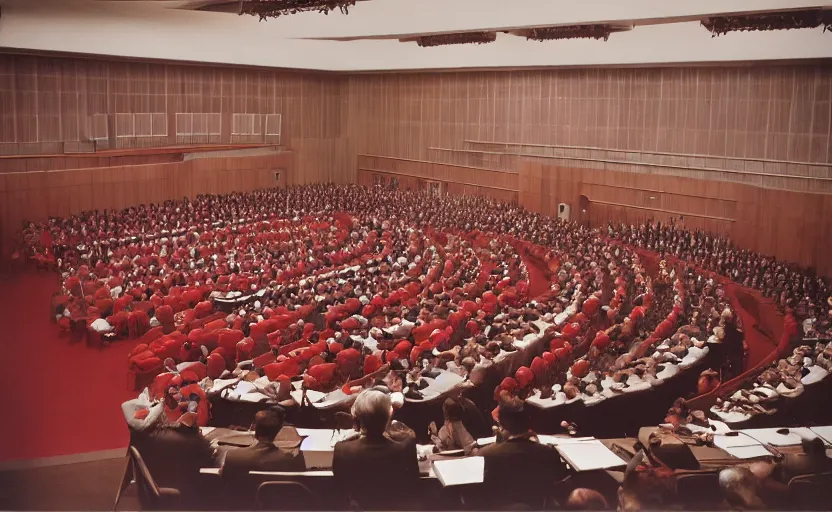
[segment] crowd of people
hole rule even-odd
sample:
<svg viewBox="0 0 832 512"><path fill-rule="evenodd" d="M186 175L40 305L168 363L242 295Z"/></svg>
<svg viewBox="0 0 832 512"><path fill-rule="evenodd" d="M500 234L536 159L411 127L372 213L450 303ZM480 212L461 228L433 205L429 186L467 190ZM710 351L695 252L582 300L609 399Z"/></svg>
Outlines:
<svg viewBox="0 0 832 512"><path fill-rule="evenodd" d="M27 227L25 237L37 257L51 257L62 274L62 293L55 298L55 319L62 324L85 320L92 330L109 337L146 338L132 353L129 365L134 372L162 373L153 389L175 396L172 418L191 406L185 396L205 400L192 384L230 376L257 382L266 394L286 396L290 379L302 376L304 388L326 392L341 388L346 392L386 380L389 386L407 388L408 398L418 398L426 377L440 369L471 377L530 334L554 336L552 328L542 334L537 319L549 326L565 325L535 369L543 381L568 370L575 356L589 351L596 358L608 347L595 333L626 321L626 334L617 341L619 349L654 328L633 301L649 299L649 280L632 251L609 243L588 229L484 198L451 196L440 204L429 194L352 186L314 185L138 206L118 212L91 212ZM539 297L530 297L527 261L533 261L545 281Z"/></svg>
<svg viewBox="0 0 832 512"><path fill-rule="evenodd" d="M297 392L347 396L362 435L355 446L336 449L335 476L357 494L362 483L350 480L364 466L415 464L416 454L390 441L389 419L377 412L403 400L443 399L446 393L430 394L442 375L455 375L463 387L484 387L490 373L531 339L543 342L523 361L506 366L492 395L488 388L481 403L469 403L457 393L444 404L445 422L430 427L430 439L441 452L456 449L494 457L488 473L507 479L500 457L532 458L553 470L547 481L563 478L558 457L535 446L498 444L480 450L469 431L471 411L487 412L506 441L534 442L523 403L531 397L560 401L605 399L673 376L670 367L699 357L708 343L736 342L739 325L720 283L696 273L701 267L758 288L787 307L800 310L808 335L828 329L828 288L824 280L792 267L734 248L727 240L663 225L609 227L607 234L482 197L451 196L349 185L319 184L171 201L114 211L96 211L25 226L24 239L31 258L61 274L61 291L53 299L53 319L67 331L78 325L108 340L141 339L127 361L131 372L153 376L147 395L155 406L130 409L128 419L136 429L157 432L210 424L209 394L245 388L286 409L298 406ZM705 393L743 369L741 343L717 372L703 373L698 392ZM229 468L248 464L290 464L292 458L277 452L266 457L235 455L225 461ZM256 417L256 437L268 446L283 422L265 412ZM651 276L631 245L659 252L660 270ZM578 490L575 502L597 502L589 490ZM823 350L809 357L829 357Z"/></svg>
<svg viewBox="0 0 832 512"><path fill-rule="evenodd" d="M614 223L609 224L607 229L608 235L636 247L642 247L660 254L673 256L702 269L714 272L747 287L759 290L764 296L772 299L782 311L792 310L801 322L805 337L826 337L832 329L832 286L828 280L811 269L802 267L794 263L779 261L775 258L737 247L729 238L701 231L686 230L678 223L663 224L658 222L638 226Z"/></svg>

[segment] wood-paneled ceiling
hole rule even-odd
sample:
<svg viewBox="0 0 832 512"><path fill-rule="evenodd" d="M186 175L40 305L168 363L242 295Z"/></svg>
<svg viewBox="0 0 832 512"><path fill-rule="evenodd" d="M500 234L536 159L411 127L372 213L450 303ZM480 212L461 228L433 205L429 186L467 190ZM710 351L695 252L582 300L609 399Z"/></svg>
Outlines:
<svg viewBox="0 0 832 512"><path fill-rule="evenodd" d="M336 12L325 15L314 12L297 14L261 22L254 16L238 16L239 3L235 0L0 0L0 47L16 50L60 51L73 53L333 71L383 71L433 69L602 66L643 66L821 59L832 58L832 35L821 28L782 31L734 33L714 38L699 22L707 17L812 8L832 9L832 0L701 0L691 1L639 0L359 0L347 15ZM532 28L606 23L616 28L608 40L576 39L537 42L522 37ZM499 32L494 43L421 48L414 42L419 36L478 31Z"/></svg>

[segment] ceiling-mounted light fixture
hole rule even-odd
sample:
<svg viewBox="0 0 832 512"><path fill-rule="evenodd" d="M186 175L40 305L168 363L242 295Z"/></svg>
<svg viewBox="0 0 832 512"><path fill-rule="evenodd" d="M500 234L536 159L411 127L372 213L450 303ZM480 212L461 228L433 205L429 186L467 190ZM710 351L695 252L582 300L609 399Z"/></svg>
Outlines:
<svg viewBox="0 0 832 512"><path fill-rule="evenodd" d="M344 14L348 14L348 9L356 4L356 0L240 0L239 15L258 15L261 21L265 19L311 11L316 11L327 15L330 11L339 10Z"/></svg>
<svg viewBox="0 0 832 512"><path fill-rule="evenodd" d="M463 33L455 33L424 36L417 37L415 40L420 47L431 47L447 45L470 44L487 44L495 41L497 36L496 32L465 32Z"/></svg>
<svg viewBox="0 0 832 512"><path fill-rule="evenodd" d="M548 27L541 27L515 31L515 33L530 40L543 41L566 39L587 38L606 41L612 33L630 30L632 27L615 26L607 24L596 24L592 25L579 25Z"/></svg>
<svg viewBox="0 0 832 512"><path fill-rule="evenodd" d="M736 16L727 16L706 18L700 22L706 29L712 33L712 37L738 31L759 31L782 30L824 27L824 32L832 30L832 11L817 9L781 12L774 12Z"/></svg>

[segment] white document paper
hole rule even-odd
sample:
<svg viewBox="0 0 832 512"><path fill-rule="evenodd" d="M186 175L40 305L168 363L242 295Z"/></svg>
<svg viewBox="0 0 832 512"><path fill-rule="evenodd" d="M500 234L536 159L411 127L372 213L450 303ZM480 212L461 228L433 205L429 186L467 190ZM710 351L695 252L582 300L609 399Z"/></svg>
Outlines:
<svg viewBox="0 0 832 512"><path fill-rule="evenodd" d="M205 426L204 427L200 427L200 433L204 436L208 435L209 434L215 430L215 427Z"/></svg>
<svg viewBox="0 0 832 512"><path fill-rule="evenodd" d="M307 390L306 393L307 398L312 402L317 402L326 397L326 393L321 392L313 390Z"/></svg>
<svg viewBox="0 0 832 512"><path fill-rule="evenodd" d="M480 448L481 447L487 446L496 442L496 436L490 436L492 437L481 438L477 439L477 444Z"/></svg>
<svg viewBox="0 0 832 512"><path fill-rule="evenodd" d="M557 450L570 466L579 472L601 469L606 469L625 466L627 463L598 440L574 443L562 444L555 446Z"/></svg>
<svg viewBox="0 0 832 512"><path fill-rule="evenodd" d="M322 429L300 428L296 428L298 435L302 437L310 437L327 435L330 437L333 435L334 431L333 429Z"/></svg>
<svg viewBox="0 0 832 512"><path fill-rule="evenodd" d="M240 400L246 402L258 403L263 400L267 400L270 398L261 392L255 391L256 392L247 393L243 395L240 395Z"/></svg>
<svg viewBox="0 0 832 512"><path fill-rule="evenodd" d="M294 390L290 391L290 395L299 405L302 401L303 395L303 391L299 389L292 389Z"/></svg>
<svg viewBox="0 0 832 512"><path fill-rule="evenodd" d="M737 436L723 435L714 435L714 445L722 449L726 449L736 447L742 447L760 445L760 442L749 436L739 432Z"/></svg>
<svg viewBox="0 0 832 512"><path fill-rule="evenodd" d="M227 387L237 382L240 379L234 378L232 379L215 379L212 384L212 386L209 392L218 392Z"/></svg>
<svg viewBox="0 0 832 512"><path fill-rule="evenodd" d="M827 445L832 445L832 426L820 426L818 427L810 427L810 430L814 433L819 436L824 440Z"/></svg>
<svg viewBox="0 0 832 512"><path fill-rule="evenodd" d="M241 396L248 393L256 390L256 386L252 382L244 381L240 381L237 385L233 392L238 395Z"/></svg>
<svg viewBox="0 0 832 512"><path fill-rule="evenodd" d="M802 440L801 435L811 439L816 435L808 428L802 427L800 428L790 428L788 434L777 434L778 428L748 429L739 430L744 434L749 436L764 444L769 444L773 446L793 446L800 445Z"/></svg>
<svg viewBox="0 0 832 512"><path fill-rule="evenodd" d="M538 440L541 444L545 444L551 446L556 446L564 444L582 443L583 442L597 440L593 437L578 437L576 438L563 436L541 435L537 435Z"/></svg>
<svg viewBox="0 0 832 512"><path fill-rule="evenodd" d="M444 487L470 484L483 483L484 479L484 458L479 456L434 461L433 465L434 473Z"/></svg>
<svg viewBox="0 0 832 512"><path fill-rule="evenodd" d="M772 453L767 450L763 445L757 444L758 445L746 446L739 446L724 448L725 451L734 457L741 459L745 459L768 456L772 456Z"/></svg>

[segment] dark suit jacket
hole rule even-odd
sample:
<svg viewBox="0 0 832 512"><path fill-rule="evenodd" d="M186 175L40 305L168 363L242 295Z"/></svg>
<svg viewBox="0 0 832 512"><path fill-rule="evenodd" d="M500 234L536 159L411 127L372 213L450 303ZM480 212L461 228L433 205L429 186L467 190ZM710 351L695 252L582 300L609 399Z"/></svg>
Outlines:
<svg viewBox="0 0 832 512"><path fill-rule="evenodd" d="M808 475L832 471L832 459L821 455L790 454L786 454L783 459L775 470L775 474L782 483L787 484L791 479L799 476Z"/></svg>
<svg viewBox="0 0 832 512"><path fill-rule="evenodd" d="M568 473L556 450L552 447L538 443L527 438L519 438L492 444L479 450L476 454L485 458L484 489L494 489L499 494L495 497L507 503L515 503L519 502L536 504L549 494L554 483L564 478Z"/></svg>
<svg viewBox="0 0 832 512"><path fill-rule="evenodd" d="M405 500L417 487L420 478L415 439L408 436L405 441L395 441L387 437L377 440L373 440L362 437L338 443L335 447L333 461L333 473L343 492L356 501L364 508L386 508L395 507L398 500Z"/></svg>
<svg viewBox="0 0 832 512"><path fill-rule="evenodd" d="M298 471L305 471L306 467L303 455L299 451L280 448L271 443L257 442L253 445L245 448L239 448L228 451L222 468L222 477L232 479L245 477L249 471L283 471L287 472Z"/></svg>
<svg viewBox="0 0 832 512"><path fill-rule="evenodd" d="M139 451L151 474L158 486L178 488L185 495L194 492L198 483L200 467L214 467L213 452L210 442L201 435L198 429L181 426L173 428L163 428L138 435L133 438L134 445Z"/></svg>

